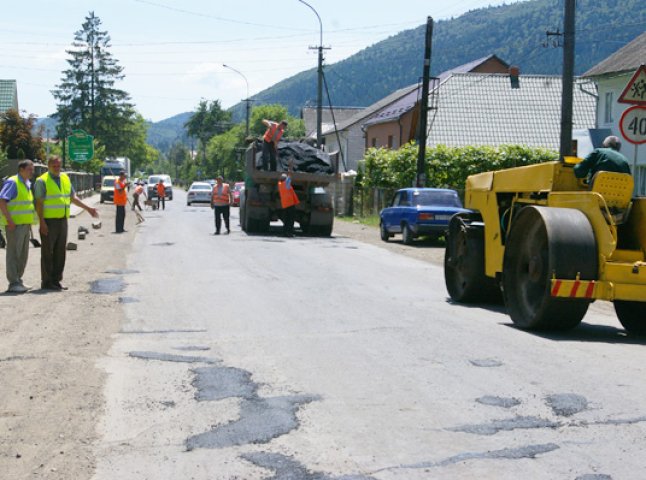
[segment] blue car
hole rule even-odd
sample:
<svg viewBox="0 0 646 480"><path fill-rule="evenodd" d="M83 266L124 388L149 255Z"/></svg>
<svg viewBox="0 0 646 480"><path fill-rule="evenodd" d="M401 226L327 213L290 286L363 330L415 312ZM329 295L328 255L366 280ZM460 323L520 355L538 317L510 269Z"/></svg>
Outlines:
<svg viewBox="0 0 646 480"><path fill-rule="evenodd" d="M449 221L454 214L469 211L464 209L456 191L448 189L422 188L406 188L396 192L389 207L384 208L380 213L380 225L381 239L386 242L396 234L402 233L404 244L411 244L416 237L426 235L436 239L448 230Z"/></svg>

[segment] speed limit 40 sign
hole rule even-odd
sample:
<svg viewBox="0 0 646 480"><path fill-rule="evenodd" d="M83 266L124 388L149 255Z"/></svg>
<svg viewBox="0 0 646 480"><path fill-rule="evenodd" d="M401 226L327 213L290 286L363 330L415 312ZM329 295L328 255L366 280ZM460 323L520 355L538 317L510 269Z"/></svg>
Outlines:
<svg viewBox="0 0 646 480"><path fill-rule="evenodd" d="M637 145L646 143L646 106L639 105L631 107L624 111L619 124L622 135L627 141Z"/></svg>

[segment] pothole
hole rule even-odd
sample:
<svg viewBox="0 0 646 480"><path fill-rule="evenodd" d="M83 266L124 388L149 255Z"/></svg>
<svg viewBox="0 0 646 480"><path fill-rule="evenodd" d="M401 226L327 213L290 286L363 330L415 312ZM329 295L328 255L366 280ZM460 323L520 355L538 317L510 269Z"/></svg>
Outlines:
<svg viewBox="0 0 646 480"><path fill-rule="evenodd" d="M101 279L93 281L90 285L90 289L91 293L98 294L109 294L121 292L124 290L126 285L124 281L120 276L115 278L111 278Z"/></svg>
<svg viewBox="0 0 646 480"><path fill-rule="evenodd" d="M556 394L546 397L546 402L557 416L571 416L587 409L588 403L587 399L583 396L571 393L565 394Z"/></svg>
<svg viewBox="0 0 646 480"><path fill-rule="evenodd" d="M476 403L477 402L484 405L491 406L499 407L508 409L517 406L521 404L521 401L515 398L511 397L506 397L492 396L486 395L488 396L483 396L476 399Z"/></svg>
<svg viewBox="0 0 646 480"><path fill-rule="evenodd" d="M211 364L219 362L211 358L195 356L185 356L156 352L142 351L129 352L129 357L146 360L153 360L169 362L186 363L204 363Z"/></svg>

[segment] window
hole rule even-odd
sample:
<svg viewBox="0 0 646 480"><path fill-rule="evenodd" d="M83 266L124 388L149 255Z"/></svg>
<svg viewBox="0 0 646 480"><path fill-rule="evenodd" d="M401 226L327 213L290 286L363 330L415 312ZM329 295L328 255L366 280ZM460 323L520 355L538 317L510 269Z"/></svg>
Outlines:
<svg viewBox="0 0 646 480"><path fill-rule="evenodd" d="M371 141L371 145L374 149L377 145L375 144L377 143L376 138L373 137Z"/></svg>
<svg viewBox="0 0 646 480"><path fill-rule="evenodd" d="M387 144L389 149L392 149L393 147L393 135L389 135L388 138L388 142Z"/></svg>
<svg viewBox="0 0 646 480"><path fill-rule="evenodd" d="M613 96L614 96L613 92L606 92L605 96L605 100L604 109L605 107L604 116L604 123L609 124L613 122L612 110L613 108Z"/></svg>
<svg viewBox="0 0 646 480"><path fill-rule="evenodd" d="M401 197L400 206L411 206L411 203L409 198L409 194L407 191L403 191L402 193L401 191Z"/></svg>

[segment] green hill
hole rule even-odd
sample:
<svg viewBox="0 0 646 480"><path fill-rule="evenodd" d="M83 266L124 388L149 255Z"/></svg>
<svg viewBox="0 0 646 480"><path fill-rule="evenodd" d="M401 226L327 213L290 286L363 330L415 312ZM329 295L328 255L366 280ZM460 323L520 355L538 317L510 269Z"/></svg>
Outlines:
<svg viewBox="0 0 646 480"><path fill-rule="evenodd" d="M474 10L456 18L437 22L434 27L432 74L437 74L454 67L493 53L509 63L520 66L522 73L561 74L562 49L543 45L546 40L545 31L562 29L563 0L533 0ZM417 28L404 31L371 46L340 62L326 66L325 70L333 105L341 106L367 106L397 89L418 81L422 70L425 24ZM578 0L577 5L576 74L582 73L642 33L646 26L646 11L642 0ZM259 103L281 103L288 106L291 113L297 115L304 104L314 105L316 97L316 70L311 69L284 80L254 96ZM242 104L232 107L236 119L242 118Z"/></svg>

